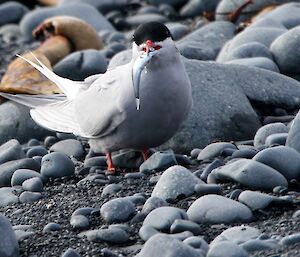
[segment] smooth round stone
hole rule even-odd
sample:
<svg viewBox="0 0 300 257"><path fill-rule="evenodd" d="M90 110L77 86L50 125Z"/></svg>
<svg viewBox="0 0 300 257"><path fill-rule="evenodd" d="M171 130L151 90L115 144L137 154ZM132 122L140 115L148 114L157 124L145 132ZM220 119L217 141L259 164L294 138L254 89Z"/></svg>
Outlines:
<svg viewBox="0 0 300 257"><path fill-rule="evenodd" d="M21 184L27 179L36 177L40 178L42 177L41 174L33 170L27 169L17 169L13 174L11 180L11 186L23 185Z"/></svg>
<svg viewBox="0 0 300 257"><path fill-rule="evenodd" d="M131 200L122 198L117 198L112 200L111 200L102 205L100 210L102 218L108 223L125 222L129 220L135 213L136 212L135 207Z"/></svg>
<svg viewBox="0 0 300 257"><path fill-rule="evenodd" d="M172 224L170 228L170 232L173 233L171 234L178 233L186 231L189 231L193 233L193 235L200 235L202 232L202 230L200 226L196 223L188 220L176 219Z"/></svg>
<svg viewBox="0 0 300 257"><path fill-rule="evenodd" d="M27 151L26 156L29 158L31 158L35 156L43 156L47 154L48 152L48 151L45 147L41 146L35 146L33 147L32 147Z"/></svg>
<svg viewBox="0 0 300 257"><path fill-rule="evenodd" d="M173 202L177 199L190 196L194 193L194 189L196 184L204 184L204 182L197 177L187 169L182 166L176 165L167 169L161 176L158 182L155 186L152 192L151 196L155 196L165 200L168 202Z"/></svg>
<svg viewBox="0 0 300 257"><path fill-rule="evenodd" d="M85 160L84 163L84 167L106 167L107 165L107 160L105 156L95 156L97 157L92 157Z"/></svg>
<svg viewBox="0 0 300 257"><path fill-rule="evenodd" d="M22 193L21 194L19 197L20 202L23 203L32 203L37 201L43 198L43 195L41 193L37 192L32 192L26 191Z"/></svg>
<svg viewBox="0 0 300 257"><path fill-rule="evenodd" d="M131 16L127 17L125 20L126 24L133 27L137 26L143 23L150 22L157 22L164 23L168 21L168 17L167 19L165 16L158 14L150 13L152 14L138 14Z"/></svg>
<svg viewBox="0 0 300 257"><path fill-rule="evenodd" d="M143 226L151 226L156 229L162 231L166 231L166 232L170 231L170 228L173 223L176 219L183 219L187 220L188 219L187 215L185 211L176 207L164 206L165 207L160 207L155 209L149 213L143 223Z"/></svg>
<svg viewBox="0 0 300 257"><path fill-rule="evenodd" d="M9 187L1 187L0 190L0 207L4 207L9 205L11 204L18 203L19 201L19 197L14 194L15 192L15 190L13 188Z"/></svg>
<svg viewBox="0 0 300 257"><path fill-rule="evenodd" d="M146 161L142 163L139 169L139 171L144 173L148 173L151 171L158 171L166 169L172 166L177 164L176 158L173 151L171 150L167 150L169 151L162 151L156 152L149 157Z"/></svg>
<svg viewBox="0 0 300 257"><path fill-rule="evenodd" d="M91 213L96 211L98 210L100 210L92 207L81 207L83 208L79 208L75 210L72 214L72 216L80 215L87 216L87 217L91 215Z"/></svg>
<svg viewBox="0 0 300 257"><path fill-rule="evenodd" d="M129 240L129 236L125 230L115 227L111 227L113 228L95 230L91 230L86 232L83 232L78 235L80 237L86 236L89 241L94 242L106 242L110 244L120 244L125 243Z"/></svg>
<svg viewBox="0 0 300 257"><path fill-rule="evenodd" d="M232 159L237 158L241 158L252 159L257 153L258 152L254 149L248 148L243 148L245 149L240 149L236 151L231 155Z"/></svg>
<svg viewBox="0 0 300 257"><path fill-rule="evenodd" d="M288 132L288 128L285 124L278 122L279 123L274 123L265 125L258 129L258 130L255 135L254 140L254 146L257 147L265 144L266 138L271 135L273 134L280 133L286 133Z"/></svg>
<svg viewBox="0 0 300 257"><path fill-rule="evenodd" d="M124 176L125 179L132 180L140 179L146 176L145 175L145 174L138 172L135 172L131 173L126 173Z"/></svg>
<svg viewBox="0 0 300 257"><path fill-rule="evenodd" d="M67 140L63 140L56 143L50 147L50 152L59 152L65 154L70 157L72 157L72 156L78 159L79 159L83 158L84 154L84 150L82 145L78 140L72 139L65 139Z"/></svg>
<svg viewBox="0 0 300 257"><path fill-rule="evenodd" d="M300 25L283 34L275 40L273 42L270 48L276 62L281 72L287 74L296 74L300 72L300 67L299 69L300 64L299 60L300 56L297 49L300 42Z"/></svg>
<svg viewBox="0 0 300 257"><path fill-rule="evenodd" d="M13 1L9 1L6 3L4 3L0 5L0 26L11 23L19 23L19 22L25 14L26 13L28 12L28 8L24 5L20 3Z"/></svg>
<svg viewBox="0 0 300 257"><path fill-rule="evenodd" d="M48 148L49 148L57 142L58 142L59 139L57 137L53 136L47 136L44 140L44 146Z"/></svg>
<svg viewBox="0 0 300 257"><path fill-rule="evenodd" d="M140 229L139 231L139 235L142 240L146 242L148 240L153 236L157 234L161 234L160 233L158 230L151 226L147 225L143 225Z"/></svg>
<svg viewBox="0 0 300 257"><path fill-rule="evenodd" d="M278 145L285 145L287 140L288 134L289 133L275 133L277 134L273 134L267 137L265 141L265 145L269 146L277 144Z"/></svg>
<svg viewBox="0 0 300 257"><path fill-rule="evenodd" d="M1 26L0 30L0 34L2 38L5 43L10 44L13 42L15 42L21 38L22 37L21 32L21 31L18 25L14 24L7 24L2 26Z"/></svg>
<svg viewBox="0 0 300 257"><path fill-rule="evenodd" d="M207 252L207 257L225 257L223 256L230 257L248 257L249 255L243 248L232 242L228 241L222 241L224 242L217 243L212 245L209 249L208 254Z"/></svg>
<svg viewBox="0 0 300 257"><path fill-rule="evenodd" d="M220 0L190 0L181 8L180 13L181 16L187 18L192 18L203 14L203 12L214 12Z"/></svg>
<svg viewBox="0 0 300 257"><path fill-rule="evenodd" d="M33 138L29 140L27 144L28 147L39 146L41 145L40 141L34 138Z"/></svg>
<svg viewBox="0 0 300 257"><path fill-rule="evenodd" d="M74 4L65 6L51 7L44 7L36 9L26 14L20 22L20 26L22 33L27 40L33 40L32 33L33 29L37 27L41 22L50 17L62 15L72 16L81 19L85 21L93 27L98 31L103 30L110 30L114 31L114 28L108 21L98 10L91 6L81 3L77 3L79 4Z"/></svg>
<svg viewBox="0 0 300 257"><path fill-rule="evenodd" d="M264 44L257 42L249 42L251 43L246 43L234 49L227 54L225 59L217 59L218 62L224 62L233 60L238 59L246 58L263 57L273 60L273 57L271 52L268 47L267 48Z"/></svg>
<svg viewBox="0 0 300 257"><path fill-rule="evenodd" d="M77 51L67 56L56 64L53 68L53 71L58 75L73 80L80 81L92 75L101 73L102 74L106 72L107 68L107 61L105 57L98 51L94 49L89 49L87 50Z"/></svg>
<svg viewBox="0 0 300 257"><path fill-rule="evenodd" d="M211 194L221 194L222 188L220 185L214 184L197 184L195 187L195 194L196 192L197 196L201 196Z"/></svg>
<svg viewBox="0 0 300 257"><path fill-rule="evenodd" d="M229 22L222 22L212 22L194 31L183 38L177 43L178 48L181 54L187 58L191 59L204 60L215 60L219 52L225 43L229 40L234 37L235 31L235 26Z"/></svg>
<svg viewBox="0 0 300 257"><path fill-rule="evenodd" d="M10 222L4 215L0 214L0 239L1 237L0 244L0 256L3 257L19 257L19 246L14 232L12 226Z"/></svg>
<svg viewBox="0 0 300 257"><path fill-rule="evenodd" d="M167 235L160 234L152 236L145 244L144 244L142 249L138 255L136 256L139 257L154 257L152 256L161 257L167 256L170 257L204 257L204 255L200 255L200 254L197 250L190 246L178 240Z"/></svg>
<svg viewBox="0 0 300 257"><path fill-rule="evenodd" d="M193 221L199 224L230 224L240 222L248 222L252 220L253 216L251 210L245 205L235 201L222 196L216 195L207 195L199 198L191 205L187 211L187 213L189 220Z"/></svg>
<svg viewBox="0 0 300 257"><path fill-rule="evenodd" d="M58 152L54 152L46 155L42 158L41 173L42 176L48 178L59 178L67 176L71 176L74 175L75 169L74 164L72 161L66 154Z"/></svg>
<svg viewBox="0 0 300 257"><path fill-rule="evenodd" d="M71 225L73 229L80 230L84 230L89 228L90 227L89 220L86 216L82 215L72 215L70 221L70 225Z"/></svg>
<svg viewBox="0 0 300 257"><path fill-rule="evenodd" d="M234 144L225 142L216 142L218 143L213 143L206 146L199 154L197 158L199 161L212 159L221 155L222 151L223 151L227 148L237 150L237 148Z"/></svg>
<svg viewBox="0 0 300 257"><path fill-rule="evenodd" d="M22 186L23 190L27 191L36 192L42 192L43 190L43 183L40 177L34 177L32 178L26 179L22 184Z"/></svg>
<svg viewBox="0 0 300 257"><path fill-rule="evenodd" d="M52 223L48 223L43 229L43 233L45 233L55 231L60 231L62 229L61 225L57 223L51 222Z"/></svg>
<svg viewBox="0 0 300 257"><path fill-rule="evenodd" d="M224 164L221 160L217 159L216 159L213 161L205 167L201 175L200 174L200 178L204 181L208 181L207 180L208 175L212 172L212 170L219 167Z"/></svg>
<svg viewBox="0 0 300 257"><path fill-rule="evenodd" d="M256 239L252 239L248 241L244 243L243 243L239 245L249 253L258 251L269 250L274 250L279 247L278 242L279 241L272 239L266 240Z"/></svg>
<svg viewBox="0 0 300 257"><path fill-rule="evenodd" d="M279 73L280 72L278 67L275 62L269 59L270 58L260 57L252 57L250 58L235 59L233 60L227 61L224 63L229 64L244 65L250 67L254 67L263 69Z"/></svg>
<svg viewBox="0 0 300 257"><path fill-rule="evenodd" d="M190 154L192 159L196 159L201 151L203 149L195 148L193 149L192 150Z"/></svg>
<svg viewBox="0 0 300 257"><path fill-rule="evenodd" d="M286 146L288 146L295 149L296 150L300 153L300 117L300 112L298 112L292 124L289 132L288 135L286 143Z"/></svg>
<svg viewBox="0 0 300 257"><path fill-rule="evenodd" d="M25 157L25 153L20 144L18 140L14 139L12 139L7 142L1 145L0 148L0 164L10 161L20 159Z"/></svg>
<svg viewBox="0 0 300 257"><path fill-rule="evenodd" d="M185 243L191 246L196 249L200 249L206 254L209 248L209 247L208 243L201 237L199 236L195 237L197 236L194 236L190 237L184 240L183 243Z"/></svg>
<svg viewBox="0 0 300 257"><path fill-rule="evenodd" d="M246 190L241 193L238 198L238 201L248 206L251 210L255 210L264 209L272 205L273 206L277 206L292 205L291 201L280 198L270 195L258 192L257 192Z"/></svg>
<svg viewBox="0 0 300 257"><path fill-rule="evenodd" d="M81 255L75 250L71 248L68 248L62 255L61 257L81 257Z"/></svg>
<svg viewBox="0 0 300 257"><path fill-rule="evenodd" d="M240 159L235 161L231 162L212 171L211 175L215 176L219 180L229 179L241 184L251 189L256 190L261 190L272 191L275 186L287 186L288 182L284 176L276 170L266 165L261 163L254 160Z"/></svg>
<svg viewBox="0 0 300 257"><path fill-rule="evenodd" d="M174 40L178 40L182 38L190 32L190 31L189 27L180 23L177 23L173 22L175 23L170 23L164 24L167 26L171 33Z"/></svg>
<svg viewBox="0 0 300 257"><path fill-rule="evenodd" d="M161 198L153 196L153 197L148 198L144 205L143 204L142 212L148 214L153 210L160 207L167 206L168 206L168 203L164 200Z"/></svg>
<svg viewBox="0 0 300 257"><path fill-rule="evenodd" d="M265 149L256 154L253 160L260 162L269 166L273 168L279 172L289 181L292 179L300 179L300 153L298 152L294 149L289 147L283 146L276 146L278 147L273 147Z"/></svg>
<svg viewBox="0 0 300 257"><path fill-rule="evenodd" d="M287 246L299 243L300 241L300 233L298 232L299 233L294 233L294 234L283 237L280 241L280 244L283 245Z"/></svg>
<svg viewBox="0 0 300 257"><path fill-rule="evenodd" d="M134 205L139 206L143 205L146 201L146 200L145 196L137 194L135 194L135 195L123 197L123 199L129 199Z"/></svg>
<svg viewBox="0 0 300 257"><path fill-rule="evenodd" d="M106 186L105 187L102 192L101 195L101 196L114 195L121 190L122 190L123 186L119 184L110 184Z"/></svg>

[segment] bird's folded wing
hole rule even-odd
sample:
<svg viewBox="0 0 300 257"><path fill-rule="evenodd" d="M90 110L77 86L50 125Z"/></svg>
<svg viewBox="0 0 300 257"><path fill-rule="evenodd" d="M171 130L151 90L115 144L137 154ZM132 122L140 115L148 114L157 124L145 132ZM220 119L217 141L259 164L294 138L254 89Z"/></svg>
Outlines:
<svg viewBox="0 0 300 257"><path fill-rule="evenodd" d="M17 94L12 94L1 92L0 91L0 96L19 103L26 106L33 108L40 106L54 103L59 102L66 100L66 96L62 94L44 95L37 95Z"/></svg>

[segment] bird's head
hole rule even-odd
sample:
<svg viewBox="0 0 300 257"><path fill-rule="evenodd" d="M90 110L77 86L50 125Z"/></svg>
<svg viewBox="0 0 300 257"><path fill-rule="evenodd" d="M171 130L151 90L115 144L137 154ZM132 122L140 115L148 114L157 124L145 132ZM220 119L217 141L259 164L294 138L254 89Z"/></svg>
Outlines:
<svg viewBox="0 0 300 257"><path fill-rule="evenodd" d="M164 24L157 22L148 22L138 26L133 35L133 55L132 76L134 92L136 100L136 107L138 111L140 108L140 96L139 92L141 75L143 70L153 57L167 50L168 50L169 46L174 46L173 38L168 28Z"/></svg>

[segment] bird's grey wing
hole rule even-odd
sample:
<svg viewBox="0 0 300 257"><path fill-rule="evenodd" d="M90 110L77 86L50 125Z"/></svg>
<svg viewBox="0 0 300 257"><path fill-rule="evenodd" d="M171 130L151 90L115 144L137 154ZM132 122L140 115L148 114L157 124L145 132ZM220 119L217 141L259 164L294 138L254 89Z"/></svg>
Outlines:
<svg viewBox="0 0 300 257"><path fill-rule="evenodd" d="M85 133L91 136L100 138L112 133L126 118L126 113L121 104L124 99L121 91L122 87L125 87L131 82L130 77L130 66L126 65L127 66L120 66L115 69L108 71L100 77L85 91L75 99L75 114L81 129ZM133 90L130 87L129 90Z"/></svg>
<svg viewBox="0 0 300 257"><path fill-rule="evenodd" d="M12 94L0 92L0 96L19 103L32 108L39 106L50 104L63 101L66 100L66 96L62 94L42 95L38 95L18 94Z"/></svg>

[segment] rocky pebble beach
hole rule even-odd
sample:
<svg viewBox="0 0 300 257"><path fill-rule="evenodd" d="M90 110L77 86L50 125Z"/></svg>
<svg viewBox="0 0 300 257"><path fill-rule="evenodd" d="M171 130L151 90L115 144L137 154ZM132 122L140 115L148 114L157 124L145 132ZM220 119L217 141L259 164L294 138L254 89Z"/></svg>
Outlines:
<svg viewBox="0 0 300 257"><path fill-rule="evenodd" d="M169 28L181 54L192 86L193 106L187 119L174 137L157 149L151 149L151 156L144 162L140 153L131 149L113 153L113 161L120 171L115 174L108 173L106 156L93 153L86 139L67 134L50 131L38 126L30 117L29 108L1 98L0 111L0 257L84 257L120 257L125 256L154 257L295 257L300 256L300 117L298 113L300 105L300 1L276 0L142 0L85 0L29 1L0 1L0 92L33 94L29 85L44 79L37 77L26 79L26 72L12 65L15 55L40 49L48 59L48 65L59 75L76 81L131 61L131 38L134 30L139 24L150 21L160 21ZM46 24L44 20L56 16L70 16L86 23L97 33L95 47L87 46L83 35L71 40L70 32L62 35L68 38L53 44L48 37L42 44L34 36L44 29L51 34L60 32L55 22ZM49 84L34 87L40 94L49 93ZM65 50L64 54L53 51L53 45Z"/></svg>

